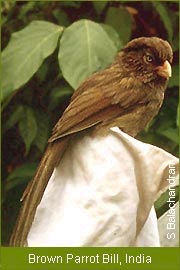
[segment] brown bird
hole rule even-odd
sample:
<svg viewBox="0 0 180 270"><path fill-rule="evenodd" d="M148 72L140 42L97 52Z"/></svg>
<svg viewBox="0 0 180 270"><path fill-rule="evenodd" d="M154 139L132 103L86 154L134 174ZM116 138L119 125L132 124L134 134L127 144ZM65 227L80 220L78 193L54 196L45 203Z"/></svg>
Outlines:
<svg viewBox="0 0 180 270"><path fill-rule="evenodd" d="M65 151L69 140L73 135L87 129L92 129L95 135L99 135L106 134L110 127L117 126L126 133L132 136L136 136L138 132L144 129L158 112L162 104L168 80L171 75L171 64L173 55L171 47L168 42L156 37L142 37L130 41L118 54L113 64L103 71L94 74L83 82L73 95L70 103L55 126L46 151L41 161L34 178L27 187L23 196L23 204L13 232L10 241L10 246L24 246L35 215L36 209L42 198L45 189L55 167L57 166Z"/></svg>

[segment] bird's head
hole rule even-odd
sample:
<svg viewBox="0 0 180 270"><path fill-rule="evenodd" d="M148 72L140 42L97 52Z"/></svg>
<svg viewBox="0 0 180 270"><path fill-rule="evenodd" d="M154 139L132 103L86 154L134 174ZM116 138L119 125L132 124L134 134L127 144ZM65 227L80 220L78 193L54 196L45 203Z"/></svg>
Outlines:
<svg viewBox="0 0 180 270"><path fill-rule="evenodd" d="M124 69L124 72L127 72L127 75L137 78L144 83L166 83L171 75L171 66L173 55L172 48L168 42L157 37L143 37L137 38L131 41L124 47L120 53L121 57L122 68Z"/></svg>

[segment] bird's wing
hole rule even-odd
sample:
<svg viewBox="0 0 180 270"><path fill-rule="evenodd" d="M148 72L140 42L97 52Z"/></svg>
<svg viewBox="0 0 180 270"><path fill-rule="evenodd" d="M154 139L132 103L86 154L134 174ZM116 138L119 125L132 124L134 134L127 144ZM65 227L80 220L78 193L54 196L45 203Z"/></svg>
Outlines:
<svg viewBox="0 0 180 270"><path fill-rule="evenodd" d="M52 138L51 136L50 141L56 140L56 139L69 134L79 131L94 125L97 124L103 120L103 115L101 111L109 106L110 106L110 101L108 97L104 97L103 93L98 89L92 88L78 96L73 100L67 108L62 116L54 128L53 131ZM98 112L99 114L98 118L97 116Z"/></svg>
<svg viewBox="0 0 180 270"><path fill-rule="evenodd" d="M144 92L139 90L141 88L136 87L131 83L127 80L123 79L119 82L117 77L113 78L114 74L118 74L113 71L112 76L109 73L107 78L105 71L98 74L96 74L96 79L94 79L94 76L85 82L85 85L81 84L83 85L75 93L75 97L72 98L71 102L54 128L51 138L48 140L51 142L57 139L76 132L80 131L98 124L110 119L117 117L126 113L136 104L144 99Z"/></svg>

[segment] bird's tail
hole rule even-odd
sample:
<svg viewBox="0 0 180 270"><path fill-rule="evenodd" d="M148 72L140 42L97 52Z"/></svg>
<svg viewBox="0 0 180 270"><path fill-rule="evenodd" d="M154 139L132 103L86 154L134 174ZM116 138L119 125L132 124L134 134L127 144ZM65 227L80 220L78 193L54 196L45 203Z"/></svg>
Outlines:
<svg viewBox="0 0 180 270"><path fill-rule="evenodd" d="M57 166L65 151L69 138L70 137L64 137L58 141L50 143L47 148L34 177L27 187L23 195L22 199L23 203L17 220L10 239L10 246L26 246L27 237L36 213L36 209L41 200L46 187L55 167Z"/></svg>

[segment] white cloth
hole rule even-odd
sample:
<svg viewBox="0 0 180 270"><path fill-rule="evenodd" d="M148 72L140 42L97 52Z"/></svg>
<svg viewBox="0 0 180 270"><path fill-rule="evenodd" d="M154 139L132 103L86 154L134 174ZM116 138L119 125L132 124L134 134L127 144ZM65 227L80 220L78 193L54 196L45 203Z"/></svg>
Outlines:
<svg viewBox="0 0 180 270"><path fill-rule="evenodd" d="M112 128L106 137L95 137L89 134L74 138L71 142L65 154L58 167L55 169L36 212L35 218L28 236L28 246L102 246L106 247L115 246L159 246L159 238L156 215L153 206L154 202L168 186L168 166L173 163L177 166L178 162L177 158L157 147L143 143L129 136L121 131L117 128Z"/></svg>

